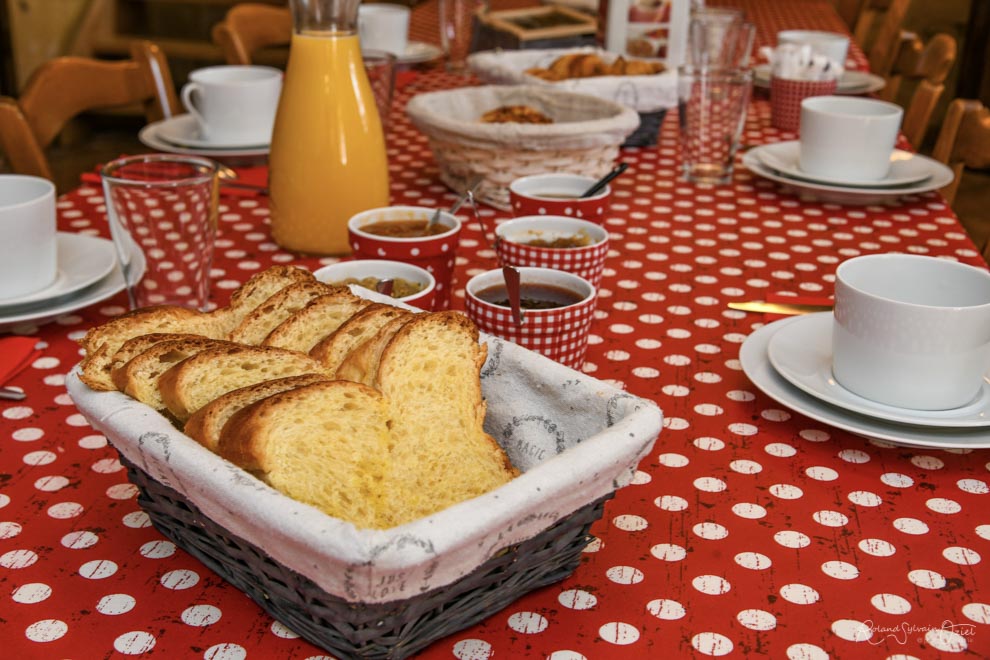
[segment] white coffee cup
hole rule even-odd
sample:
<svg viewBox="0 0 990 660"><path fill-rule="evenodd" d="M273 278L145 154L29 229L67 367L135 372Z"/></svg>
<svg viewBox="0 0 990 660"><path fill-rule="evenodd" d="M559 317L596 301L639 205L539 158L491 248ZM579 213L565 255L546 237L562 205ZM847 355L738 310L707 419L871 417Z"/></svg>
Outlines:
<svg viewBox="0 0 990 660"><path fill-rule="evenodd" d="M809 30L786 30L778 32L777 36L778 44L788 43L798 45L808 44L811 48L812 53L822 55L844 67L846 62L850 41L850 37L841 33Z"/></svg>
<svg viewBox="0 0 990 660"><path fill-rule="evenodd" d="M843 387L865 398L891 406L917 410L946 410L964 406L977 396L990 365L990 271L939 258L904 254L879 254L852 258L840 264L836 272L832 370L835 378Z"/></svg>
<svg viewBox="0 0 990 660"><path fill-rule="evenodd" d="M10 174L2 174L0 178L0 304L6 298L14 298L39 291L54 283L57 273L57 259L55 187L51 181L40 177Z"/></svg>
<svg viewBox="0 0 990 660"><path fill-rule="evenodd" d="M189 77L190 81L182 88L181 96L184 106L197 120L203 139L217 145L250 146L269 144L282 85L282 72L274 67L247 65L221 65L194 70Z"/></svg>
<svg viewBox="0 0 990 660"><path fill-rule="evenodd" d="M861 180L865 182L880 181L888 175L891 160L903 115L903 108L893 103L865 98L845 96L817 96L804 99L801 103L799 138L800 144L799 168L806 173L823 177Z"/></svg>
<svg viewBox="0 0 990 660"><path fill-rule="evenodd" d="M387 3L374 3L359 5L358 22L359 38L362 50L375 50L388 52L400 57L405 53L408 43L408 34L410 18L410 11L408 7Z"/></svg>

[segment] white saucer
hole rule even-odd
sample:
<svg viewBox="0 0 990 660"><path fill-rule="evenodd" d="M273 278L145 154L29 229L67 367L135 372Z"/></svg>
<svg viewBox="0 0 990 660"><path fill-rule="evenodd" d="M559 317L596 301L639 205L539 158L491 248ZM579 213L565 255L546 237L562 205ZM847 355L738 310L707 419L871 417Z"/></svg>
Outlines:
<svg viewBox="0 0 990 660"><path fill-rule="evenodd" d="M871 93L882 89L886 83L883 77L867 72L846 69L837 82L836 93L840 95L855 95ZM763 88L770 88L771 69L769 64L761 64L754 67L754 85Z"/></svg>
<svg viewBox="0 0 990 660"><path fill-rule="evenodd" d="M832 313L827 312L799 317L778 331L770 340L767 351L770 362L780 375L793 385L825 402L853 412L898 423L940 428L969 428L990 426L990 387L985 382L980 391L972 401L964 406L950 410L928 411L899 408L872 401L847 390L832 375Z"/></svg>
<svg viewBox="0 0 990 660"><path fill-rule="evenodd" d="M180 146L166 140L161 132L163 125L187 117L192 118L186 115L179 116L154 122L143 127L140 131L138 137L143 144L157 151L187 155L194 155L219 158L224 157L259 157L268 155L269 149L268 145L245 148L204 148Z"/></svg>
<svg viewBox="0 0 990 660"><path fill-rule="evenodd" d="M0 308L0 330L4 330L16 325L28 323L39 324L52 320L62 315L84 308L113 296L125 288L124 279L120 268L114 267L105 277L74 293L53 300ZM139 249L131 255L135 263L135 277L140 277L146 267L144 257ZM103 239L95 239L109 243Z"/></svg>
<svg viewBox="0 0 990 660"><path fill-rule="evenodd" d="M935 428L898 424L850 412L823 402L792 385L777 372L770 363L767 351L770 341L776 333L803 318L799 316L788 318L763 326L748 337L741 347L739 357L742 370L759 390L771 398L788 408L815 420L864 437L886 441L900 445L947 449L981 449L990 448L990 429L982 428L971 429Z"/></svg>
<svg viewBox="0 0 990 660"><path fill-rule="evenodd" d="M55 281L49 286L41 290L11 298L0 298L0 313L10 307L55 299L75 292L106 276L114 267L116 259L113 242L101 238L66 232L60 232L56 235L58 271Z"/></svg>
<svg viewBox="0 0 990 660"><path fill-rule="evenodd" d="M799 163L800 155L800 141L794 140L765 145L759 150L757 155L763 164L775 170L782 175L806 181L835 185L862 188L887 188L919 183L931 177L932 171L928 164L911 152L895 149L891 156L890 172L882 180L866 182L849 178L836 178L808 173L800 169Z"/></svg>
<svg viewBox="0 0 990 660"><path fill-rule="evenodd" d="M411 64L427 62L439 58L443 55L442 49L434 45L428 43L413 41L409 41L404 53L396 57L396 62L404 64Z"/></svg>
<svg viewBox="0 0 990 660"><path fill-rule="evenodd" d="M221 141L210 140L203 137L202 132L196 119L191 114L183 114L162 121L158 128L158 137L179 147L189 147L199 149L248 149L267 148L269 144L256 142L242 143L233 143Z"/></svg>
<svg viewBox="0 0 990 660"><path fill-rule="evenodd" d="M785 190L798 194L801 198L831 203L853 205L881 204L895 200L903 196L924 193L942 188L952 181L954 177L952 170L941 163L925 156L919 155L913 156L927 166L931 173L930 178L915 184L877 188L869 188L833 185L801 180L784 175L765 165L760 158L760 153L767 145L749 148L742 156L742 162L745 167L759 176L784 185Z"/></svg>

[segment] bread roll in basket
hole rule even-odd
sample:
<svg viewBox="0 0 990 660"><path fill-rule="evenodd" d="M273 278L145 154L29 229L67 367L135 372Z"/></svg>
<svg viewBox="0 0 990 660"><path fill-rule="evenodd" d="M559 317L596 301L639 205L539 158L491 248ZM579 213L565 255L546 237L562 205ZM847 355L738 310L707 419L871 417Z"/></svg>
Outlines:
<svg viewBox="0 0 990 660"><path fill-rule="evenodd" d="M601 98L538 86L521 85L517 86L481 86L421 94L412 98L407 106L407 112L414 125L427 136L445 183L460 193L469 182L480 175L482 181L475 194L478 199L502 210L509 210L508 186L516 178L532 174L551 172L566 172L598 177L611 170L624 139L639 126L639 114L626 106ZM552 118L553 124L483 123L480 118L486 113L501 106L526 106Z"/></svg>

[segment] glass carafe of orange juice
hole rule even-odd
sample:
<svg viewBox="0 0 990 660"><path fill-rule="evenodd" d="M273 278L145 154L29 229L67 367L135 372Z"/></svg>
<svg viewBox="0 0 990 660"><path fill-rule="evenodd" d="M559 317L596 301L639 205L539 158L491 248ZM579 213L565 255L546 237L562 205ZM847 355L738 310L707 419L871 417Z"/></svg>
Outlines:
<svg viewBox="0 0 990 660"><path fill-rule="evenodd" d="M294 28L284 82L275 122L269 159L272 235L281 247L298 252L332 255L349 254L347 222L352 215L371 208L389 205L387 158L381 121L363 63L357 33L358 0L290 0Z"/></svg>

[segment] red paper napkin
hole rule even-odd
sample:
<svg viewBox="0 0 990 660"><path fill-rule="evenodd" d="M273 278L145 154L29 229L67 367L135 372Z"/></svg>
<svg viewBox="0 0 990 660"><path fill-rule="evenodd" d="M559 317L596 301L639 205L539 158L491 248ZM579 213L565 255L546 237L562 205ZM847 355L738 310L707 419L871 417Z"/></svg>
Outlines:
<svg viewBox="0 0 990 660"><path fill-rule="evenodd" d="M832 298L823 296L803 296L797 295L769 293L766 297L767 302L778 303L810 304L817 305L833 305L834 301ZM766 313L763 318L767 323L784 318L788 318L788 315Z"/></svg>
<svg viewBox="0 0 990 660"><path fill-rule="evenodd" d="M0 339L0 386L4 385L15 376L41 356L42 351L36 348L36 340L29 337L14 336Z"/></svg>

